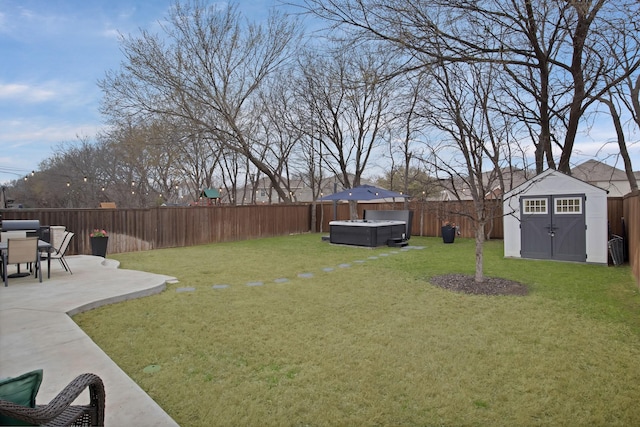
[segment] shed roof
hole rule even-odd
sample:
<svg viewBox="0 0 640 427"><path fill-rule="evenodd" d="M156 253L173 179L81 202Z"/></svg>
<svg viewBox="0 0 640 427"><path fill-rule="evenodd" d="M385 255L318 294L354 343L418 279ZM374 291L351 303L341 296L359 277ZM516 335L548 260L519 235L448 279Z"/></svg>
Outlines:
<svg viewBox="0 0 640 427"><path fill-rule="evenodd" d="M602 188L574 177L553 169L548 169L521 184L504 194L503 199L507 199L515 194L527 192L528 188L536 185L541 182L547 177L551 175L555 176L567 181L571 181L575 184L579 185L586 189L587 187L591 191L599 191L604 193L608 193L607 190L602 189ZM568 190L567 188L562 190Z"/></svg>

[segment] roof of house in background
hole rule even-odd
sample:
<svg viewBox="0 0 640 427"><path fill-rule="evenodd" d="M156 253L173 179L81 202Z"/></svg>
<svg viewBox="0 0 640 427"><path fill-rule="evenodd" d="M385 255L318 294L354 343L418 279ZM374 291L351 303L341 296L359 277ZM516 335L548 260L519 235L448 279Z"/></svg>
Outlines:
<svg viewBox="0 0 640 427"><path fill-rule="evenodd" d="M485 198L490 199L497 199L501 198L502 194L527 181L528 177L533 176L533 172L520 169L503 168L502 173L503 182L505 188L501 188L501 184L497 177L496 173L492 171L486 172L482 174L483 184L485 188ZM445 201L458 200L472 200L471 191L468 184L464 178L459 176L452 179L444 179L439 181L437 193L427 197L427 200L440 200Z"/></svg>
<svg viewBox="0 0 640 427"><path fill-rule="evenodd" d="M572 176L586 182L601 182L622 181L626 181L627 177L625 171L618 169L596 160L589 160L572 168L571 173Z"/></svg>

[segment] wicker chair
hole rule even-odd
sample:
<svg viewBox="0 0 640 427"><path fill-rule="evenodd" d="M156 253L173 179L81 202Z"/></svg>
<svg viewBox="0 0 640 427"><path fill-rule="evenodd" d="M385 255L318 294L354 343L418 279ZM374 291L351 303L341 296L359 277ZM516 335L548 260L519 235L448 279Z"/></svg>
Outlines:
<svg viewBox="0 0 640 427"><path fill-rule="evenodd" d="M88 373L78 376L70 383L47 405L37 405L34 409L0 399L0 414L36 425L55 426L104 426L105 404L105 392L102 380L94 374ZM88 386L91 400L88 405L70 405Z"/></svg>

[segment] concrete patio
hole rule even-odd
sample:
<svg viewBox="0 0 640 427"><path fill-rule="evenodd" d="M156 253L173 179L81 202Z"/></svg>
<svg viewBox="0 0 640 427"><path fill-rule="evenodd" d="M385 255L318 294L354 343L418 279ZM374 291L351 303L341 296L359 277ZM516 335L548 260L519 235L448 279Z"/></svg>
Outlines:
<svg viewBox="0 0 640 427"><path fill-rule="evenodd" d="M119 262L98 257L80 255L66 257L73 274L66 273L57 260L51 260L51 278L46 278L46 264L43 263L43 283L32 277L9 279L9 287L0 286L0 378L16 376L29 371L42 368L44 372L43 381L36 402L42 404L47 403L72 380L78 375L87 372L93 373L101 377L105 385L106 396L105 425L110 426L178 426L176 422L134 382L74 323L70 316L102 305L155 294L164 290L168 282L176 280L172 277L118 268ZM88 391L77 400L81 403L88 403ZM15 271L9 266L9 273Z"/></svg>

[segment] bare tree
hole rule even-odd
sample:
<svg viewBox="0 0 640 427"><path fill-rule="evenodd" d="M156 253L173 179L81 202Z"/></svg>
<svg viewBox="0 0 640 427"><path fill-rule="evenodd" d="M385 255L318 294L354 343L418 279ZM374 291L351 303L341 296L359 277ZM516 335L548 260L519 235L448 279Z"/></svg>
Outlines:
<svg viewBox="0 0 640 427"><path fill-rule="evenodd" d="M616 85L607 84L607 93L596 98L608 108L612 122L616 131L618 146L632 193L638 191L638 185L628 150L622 115L630 116L629 125L640 131L640 72L637 67L640 57L640 25L635 21L620 20L615 22L616 26L622 31L613 31L601 47L608 52L608 56L614 59L616 65L617 73L606 76L607 82L618 82L618 75L622 75L624 79Z"/></svg>
<svg viewBox="0 0 640 427"><path fill-rule="evenodd" d="M119 71L111 71L98 83L104 94L103 113L109 116L165 117L171 121L179 120L190 124L193 134L198 133L245 157L256 169L269 178L282 200L289 200L288 195L282 187L276 172L260 158L261 147L255 147L251 133L254 129L251 111L258 90L267 81L268 77L285 65L293 51L298 35L296 24L282 15L272 14L264 26L244 22L235 5L223 7L218 4L207 5L198 1L183 3L175 3L166 22L162 24L162 37L143 30L139 36L121 37L121 46L125 59Z"/></svg>
<svg viewBox="0 0 640 427"><path fill-rule="evenodd" d="M433 68L432 77L434 92L424 100L426 105L425 115L431 125L441 133L438 144L432 147L433 153L434 167L439 177L450 183L449 188L457 199L461 200L470 197L473 202L473 211L453 210L450 214L467 216L472 222L475 233L476 249L475 253L476 259L475 281L483 282L483 248L487 224L496 214L496 201L493 195L496 188L504 189L503 168L507 168L511 161L507 153L512 125L510 116L501 113L498 107L503 101L494 87L497 68L491 64L473 63L468 64L456 63Z"/></svg>
<svg viewBox="0 0 640 427"><path fill-rule="evenodd" d="M635 23L640 12L640 3L632 0L557 1L551 0L486 0L470 2L466 0L305 0L306 9L345 31L344 37L383 42L405 54L407 71L430 66L435 63L488 62L502 65L505 73L511 77L512 112L528 123L535 150L536 170L542 172L545 162L549 166L570 174L570 159L582 119L594 103L594 99L624 79L600 46L615 32L631 31L616 23L623 22ZM558 162L553 158L553 144L561 153ZM616 79L607 79L613 73Z"/></svg>
<svg viewBox="0 0 640 427"><path fill-rule="evenodd" d="M78 137L77 141L60 143L56 148L56 154L41 162L38 170L26 175L23 179L15 180L10 187L11 198L25 207L78 208L86 208L97 207L99 202L104 200L105 195L102 190L104 185L104 172L113 157L112 153L106 152L100 144L89 140L87 137Z"/></svg>
<svg viewBox="0 0 640 427"><path fill-rule="evenodd" d="M356 49L350 49L346 46L340 46L326 57L320 57L316 52L306 54L302 64L305 91L308 95L312 106L314 125L325 153L322 158L329 170L339 177L344 189L358 186L374 149L382 144L382 137L392 118L391 110L389 106L393 93L393 81L388 78L394 65L391 57L380 51L361 46ZM357 218L356 202L350 201L350 218Z"/></svg>
<svg viewBox="0 0 640 427"><path fill-rule="evenodd" d="M425 195L429 190L429 180L424 178L427 172L413 164L424 158L424 154L418 147L418 140L423 141L427 137L424 133L427 123L418 111L423 94L429 92L428 83L428 74L422 71L406 75L407 79L399 86L397 115L393 121L391 142L388 147L391 161L388 188L392 190L398 189L405 194L416 196ZM396 188L394 180L397 171L402 171L400 187ZM400 156L400 167L395 166L395 156ZM405 210L408 206L408 199L404 198ZM419 188L419 193L414 192Z"/></svg>
<svg viewBox="0 0 640 427"><path fill-rule="evenodd" d="M264 146L263 161L269 164L278 178L283 189L295 200L294 190L291 186L292 175L296 175L292 163L292 154L299 146L303 134L299 128L293 125L296 121L296 103L294 89L292 82L292 70L288 70L270 79L270 83L260 94L259 104L255 107L256 119L259 129L256 133L257 144Z"/></svg>

